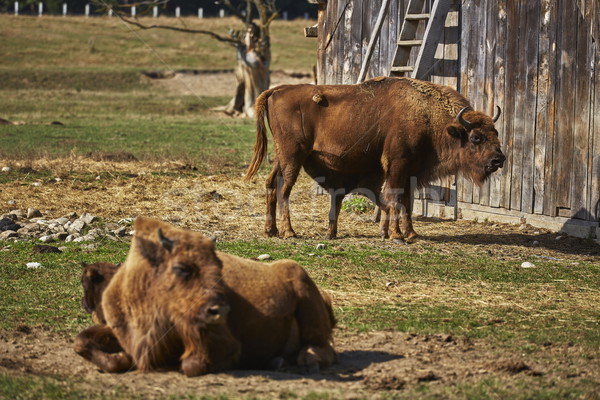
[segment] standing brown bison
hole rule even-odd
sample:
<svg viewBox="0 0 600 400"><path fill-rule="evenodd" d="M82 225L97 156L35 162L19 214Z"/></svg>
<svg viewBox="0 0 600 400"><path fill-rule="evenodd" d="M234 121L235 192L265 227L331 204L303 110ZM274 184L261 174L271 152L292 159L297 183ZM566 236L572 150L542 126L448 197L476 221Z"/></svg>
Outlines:
<svg viewBox="0 0 600 400"><path fill-rule="evenodd" d="M75 351L107 372L120 372L135 369L145 371L160 369L181 369L188 377L233 368L276 368L286 360L311 370L330 365L336 358L332 343L333 316L329 296L321 294L316 285L298 264L288 259L266 264L215 251L213 242L198 233L179 229L158 220L139 217L135 223L135 235L126 261L119 267L101 269L92 264L84 269L84 279L89 270L107 273L103 277L108 283L104 292L95 287L103 280L91 280L84 294L87 304L95 304L94 312L103 314L106 324L93 326L81 332L75 339Z"/></svg>
<svg viewBox="0 0 600 400"><path fill-rule="evenodd" d="M265 114L273 136L275 156L272 170L266 181L266 232L270 237L278 234L276 223L277 189L281 190L283 225L281 236L285 238L296 236L290 222L289 195L301 168L330 192L329 239L337 235L337 220L344 195L355 189L367 194L389 217L382 218L382 235L394 239L411 239L417 236L413 229L411 217L412 208L411 177L415 177L418 186L423 186L440 177L461 173L481 185L491 173L502 167L505 160L494 124L500 113L493 118L472 109L468 101L456 91L451 88L409 78L386 78L380 77L355 85L284 85L263 92L256 101L257 135L253 158L246 174L246 180L255 175L267 153ZM401 205L405 211L402 217L402 234L399 225Z"/></svg>

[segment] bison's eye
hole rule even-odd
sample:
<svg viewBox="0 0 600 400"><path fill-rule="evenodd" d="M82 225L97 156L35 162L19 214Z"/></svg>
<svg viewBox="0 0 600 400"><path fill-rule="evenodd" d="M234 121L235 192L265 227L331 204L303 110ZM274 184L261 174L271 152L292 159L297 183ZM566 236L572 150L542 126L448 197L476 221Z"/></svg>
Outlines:
<svg viewBox="0 0 600 400"><path fill-rule="evenodd" d="M481 135L473 134L472 134L470 138L470 141L475 144L480 144L484 142L485 141L485 137Z"/></svg>
<svg viewBox="0 0 600 400"><path fill-rule="evenodd" d="M193 270L191 267L183 265L177 265L172 268L174 274L178 277L185 279L191 276L193 272Z"/></svg>

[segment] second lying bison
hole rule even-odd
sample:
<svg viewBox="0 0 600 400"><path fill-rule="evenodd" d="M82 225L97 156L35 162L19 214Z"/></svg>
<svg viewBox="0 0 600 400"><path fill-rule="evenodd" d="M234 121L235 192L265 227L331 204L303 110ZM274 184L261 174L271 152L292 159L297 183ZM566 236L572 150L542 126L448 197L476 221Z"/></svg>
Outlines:
<svg viewBox="0 0 600 400"><path fill-rule="evenodd" d="M284 260L266 264L215 251L212 241L195 232L179 229L158 220L139 217L135 223L135 235L126 261L118 268L100 268L93 264L86 267L83 278L87 306L96 305L92 311L100 317L100 323L81 332L75 339L75 351L106 372L121 372L133 369L144 371L160 369L181 369L188 377L234 368L274 368L286 362L299 365L311 371L332 364L336 358L332 343L332 330L335 323L329 297L322 294L306 272L294 261ZM104 292L94 289L98 285L106 285Z"/></svg>

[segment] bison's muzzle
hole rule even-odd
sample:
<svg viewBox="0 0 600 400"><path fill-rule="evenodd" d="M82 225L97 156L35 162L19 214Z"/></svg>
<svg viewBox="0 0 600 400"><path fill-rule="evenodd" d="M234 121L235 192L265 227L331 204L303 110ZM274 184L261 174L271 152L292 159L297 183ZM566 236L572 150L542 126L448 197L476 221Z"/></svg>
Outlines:
<svg viewBox="0 0 600 400"><path fill-rule="evenodd" d="M490 174L496 171L504 166L504 161L505 163L506 158L500 149L498 149L495 154L493 158L490 160L489 164L485 167L486 173Z"/></svg>
<svg viewBox="0 0 600 400"><path fill-rule="evenodd" d="M227 317L230 311L230 306L223 300L218 298L218 300L207 302L202 308L199 314L196 315L195 322L202 326L222 324L226 324Z"/></svg>

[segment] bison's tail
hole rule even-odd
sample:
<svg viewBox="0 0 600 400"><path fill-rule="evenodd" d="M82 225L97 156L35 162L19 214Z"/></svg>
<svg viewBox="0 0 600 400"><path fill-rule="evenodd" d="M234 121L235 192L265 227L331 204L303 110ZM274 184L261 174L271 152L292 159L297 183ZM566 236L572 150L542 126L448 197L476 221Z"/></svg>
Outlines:
<svg viewBox="0 0 600 400"><path fill-rule="evenodd" d="M256 140L253 157L245 175L244 180L248 181L256 174L267 154L267 141L265 121L265 114L267 111L267 102L270 95L272 94L273 90L266 90L258 97L255 104L256 124Z"/></svg>

